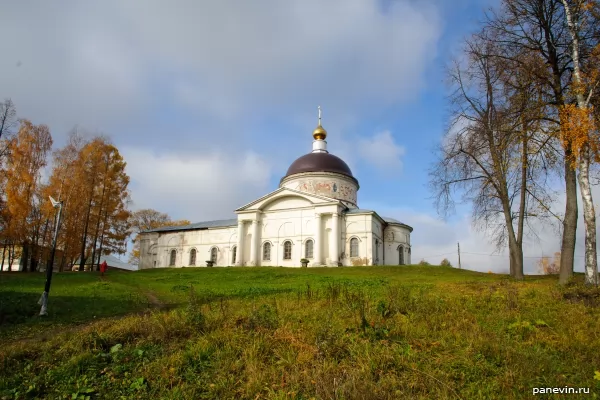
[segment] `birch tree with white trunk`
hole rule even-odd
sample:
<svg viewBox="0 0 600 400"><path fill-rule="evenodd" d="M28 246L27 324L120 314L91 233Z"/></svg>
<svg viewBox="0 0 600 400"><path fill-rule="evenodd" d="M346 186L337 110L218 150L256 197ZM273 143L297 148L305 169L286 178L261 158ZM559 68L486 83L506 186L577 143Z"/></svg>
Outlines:
<svg viewBox="0 0 600 400"><path fill-rule="evenodd" d="M573 93L575 98L576 106L567 104L561 109L561 132L563 137L567 137L575 142L576 149L574 162L578 171L578 182L582 201L585 232L585 280L586 284L598 285L597 243L595 210L590 181L590 164L598 150L597 141L597 135L590 106L590 101L598 84L598 75L589 72L585 73L582 69L582 52L581 33L591 21L587 12L593 5L591 0L561 0L564 8L565 21L571 38L571 46Z"/></svg>

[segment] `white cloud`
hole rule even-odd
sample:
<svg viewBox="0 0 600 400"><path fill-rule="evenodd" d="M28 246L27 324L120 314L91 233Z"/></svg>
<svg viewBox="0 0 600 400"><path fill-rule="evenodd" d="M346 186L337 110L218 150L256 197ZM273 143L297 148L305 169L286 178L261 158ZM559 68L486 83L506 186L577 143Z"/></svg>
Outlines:
<svg viewBox="0 0 600 400"><path fill-rule="evenodd" d="M235 209L267 193L270 174L270 165L266 160L254 153L248 152L236 156L215 152L197 156L192 158L183 158L173 153L156 154L146 149L124 148L122 152L127 162L127 172L132 178L134 209L151 208L170 213L172 218L196 221L233 218Z"/></svg>
<svg viewBox="0 0 600 400"><path fill-rule="evenodd" d="M332 151L354 166L357 155L349 133L358 122L391 105L416 99L415 93L425 86L424 72L436 55L441 23L438 9L429 3L395 0L384 13L378 0L218 1L107 0L100 2L65 1L58 3L41 2L33 8L23 1L5 4L0 15L0 35L5 38L0 66L0 98L12 97L19 115L50 126L56 139L76 124L109 134L126 158L135 208L149 207L170 213L172 217L199 220L229 217L234 209L272 190L268 185L273 165L292 153L290 131L266 135L262 128L274 117L293 126L314 121L316 104L322 105ZM402 148L394 143L390 132L382 132L365 143L369 161L394 168L401 166ZM298 157L310 150L311 122L306 132L306 148L291 157ZM264 154L239 150L249 144Z"/></svg>
<svg viewBox="0 0 600 400"><path fill-rule="evenodd" d="M380 13L378 1L362 0L337 0L327 1L306 0L291 2L265 1L244 4L231 1L210 2L184 1L178 7L159 1L131 2L123 3L119 10L132 24L140 39L140 50L157 63L172 66L184 72L173 90L176 100L181 94L185 103L190 97L180 90L181 86L191 87L198 105L220 115L223 103L245 115L249 110L247 106L251 102L259 106L293 107L304 102L313 102L318 99L352 114L348 109L373 100L384 101L412 98L412 90L421 85L423 66L434 56L439 22L435 7L412 6L408 1L395 2L388 14Z"/></svg>
<svg viewBox="0 0 600 400"><path fill-rule="evenodd" d="M212 118L214 126L225 123L245 128L253 117L285 113L289 119L318 104L322 104L331 118L344 119L393 102L410 100L424 83L423 76L426 65L435 57L440 21L436 7L397 0L384 14L377 0L332 0L325 2L315 0L242 2L226 0L216 2L184 0L169 2L155 0L107 1L94 3L68 2L38 5L34 11L24 3L14 2L4 7L0 20L0 34L7 38L0 66L0 97L13 97L20 114L62 131L77 123L92 129L108 130L114 137L127 134L119 131L119 126L141 120L156 120L163 113L156 110L164 105L203 116L205 126Z"/></svg>
<svg viewBox="0 0 600 400"><path fill-rule="evenodd" d="M367 139L359 139L358 150L362 158L368 163L373 165L382 170L397 174L402 167L402 162L401 158L405 152L404 147L397 145L390 131L383 131Z"/></svg>
<svg viewBox="0 0 600 400"><path fill-rule="evenodd" d="M114 24L114 19L106 18L107 13L89 7L85 8L75 5L60 7L55 4L43 3L32 9L21 3L14 3L8 7L4 7L0 21L0 32L6 39L4 45L4 55L0 61L0 96L13 98L20 116L30 118L39 123L45 123L55 130L66 130L78 122L93 128L133 116L146 101L140 71L144 66L130 49L127 38L120 36Z"/></svg>

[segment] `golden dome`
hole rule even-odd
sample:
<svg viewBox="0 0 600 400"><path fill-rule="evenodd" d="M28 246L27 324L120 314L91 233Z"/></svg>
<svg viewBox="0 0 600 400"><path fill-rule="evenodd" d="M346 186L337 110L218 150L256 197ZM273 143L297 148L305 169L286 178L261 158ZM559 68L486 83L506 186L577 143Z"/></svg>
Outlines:
<svg viewBox="0 0 600 400"><path fill-rule="evenodd" d="M322 107L318 106L318 124L317 128L313 131L313 136L315 140L323 140L325 139L327 135L327 131L322 127L321 122L321 108Z"/></svg>
<svg viewBox="0 0 600 400"><path fill-rule="evenodd" d="M327 131L319 124L317 128L313 131L313 138L316 140L323 140L325 139L327 135Z"/></svg>

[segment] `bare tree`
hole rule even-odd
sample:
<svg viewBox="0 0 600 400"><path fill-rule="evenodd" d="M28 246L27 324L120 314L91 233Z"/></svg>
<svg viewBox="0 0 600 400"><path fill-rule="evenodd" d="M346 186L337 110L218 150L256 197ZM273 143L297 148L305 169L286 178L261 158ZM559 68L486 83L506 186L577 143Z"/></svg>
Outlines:
<svg viewBox="0 0 600 400"><path fill-rule="evenodd" d="M492 33L504 51L498 55L519 64L524 53L540 58L543 62L540 67L532 70L540 86L542 98L548 106L540 116L549 126L549 133L554 129L557 137L561 124L559 109L569 102L569 93L572 88L572 73L573 69L571 49L571 36L565 21L564 7L561 0L502 0L499 11L489 13L484 29ZM561 174L564 179L566 196L565 212L562 221L561 265L559 283L567 283L573 272L578 213L577 198L577 178L575 169L570 161L574 153L572 140L562 140ZM587 42L594 36L591 29L582 34L581 39Z"/></svg>
<svg viewBox="0 0 600 400"><path fill-rule="evenodd" d="M14 129L17 125L16 109L11 99L7 99L2 103L0 103L0 142L7 143L7 139L14 133ZM0 157L5 157L7 149L7 145L4 143L0 149Z"/></svg>
<svg viewBox="0 0 600 400"><path fill-rule="evenodd" d="M456 61L449 72L449 78L455 90L451 98L453 115L450 126L440 150L440 156L430 173L430 182L439 211L446 215L454 205L453 191L461 189L463 202L470 202L473 206L473 219L478 226L491 234L498 249L508 244L510 256L510 274L517 279L523 279L523 238L527 216L546 214L549 210L548 203L552 199L544 185L545 137L540 120L536 117L539 112L539 90L524 71L500 57L495 38L479 35L466 42L464 63Z"/></svg>

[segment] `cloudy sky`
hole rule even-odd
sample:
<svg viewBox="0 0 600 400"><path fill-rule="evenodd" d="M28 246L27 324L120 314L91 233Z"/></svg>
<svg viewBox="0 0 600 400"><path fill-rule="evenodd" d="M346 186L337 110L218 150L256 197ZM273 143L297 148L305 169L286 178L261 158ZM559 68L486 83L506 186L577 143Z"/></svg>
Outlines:
<svg viewBox="0 0 600 400"><path fill-rule="evenodd" d="M57 147L64 144L68 133L75 125L109 135L123 154L128 164L134 208L153 208L169 214L175 219L198 221L233 217L233 210L274 189L293 160L310 151L318 104L322 106L329 150L347 161L360 183L359 205L413 225L413 262L423 258L437 264L445 255L456 265L456 243L461 241L463 267L484 271L508 271L507 253L494 253L485 236L471 227L468 207L459 207L451 219L441 220L434 209L427 186L427 171L433 160L432 150L440 141L448 121L447 94L443 68L495 0L302 0L210 1L106 0L102 1L7 2L0 15L3 55L0 59L0 98L13 98L19 116L50 125ZM526 245L527 267L532 272L535 258L559 249L557 233L550 227L541 230L539 239ZM579 251L578 264L584 262Z"/></svg>

